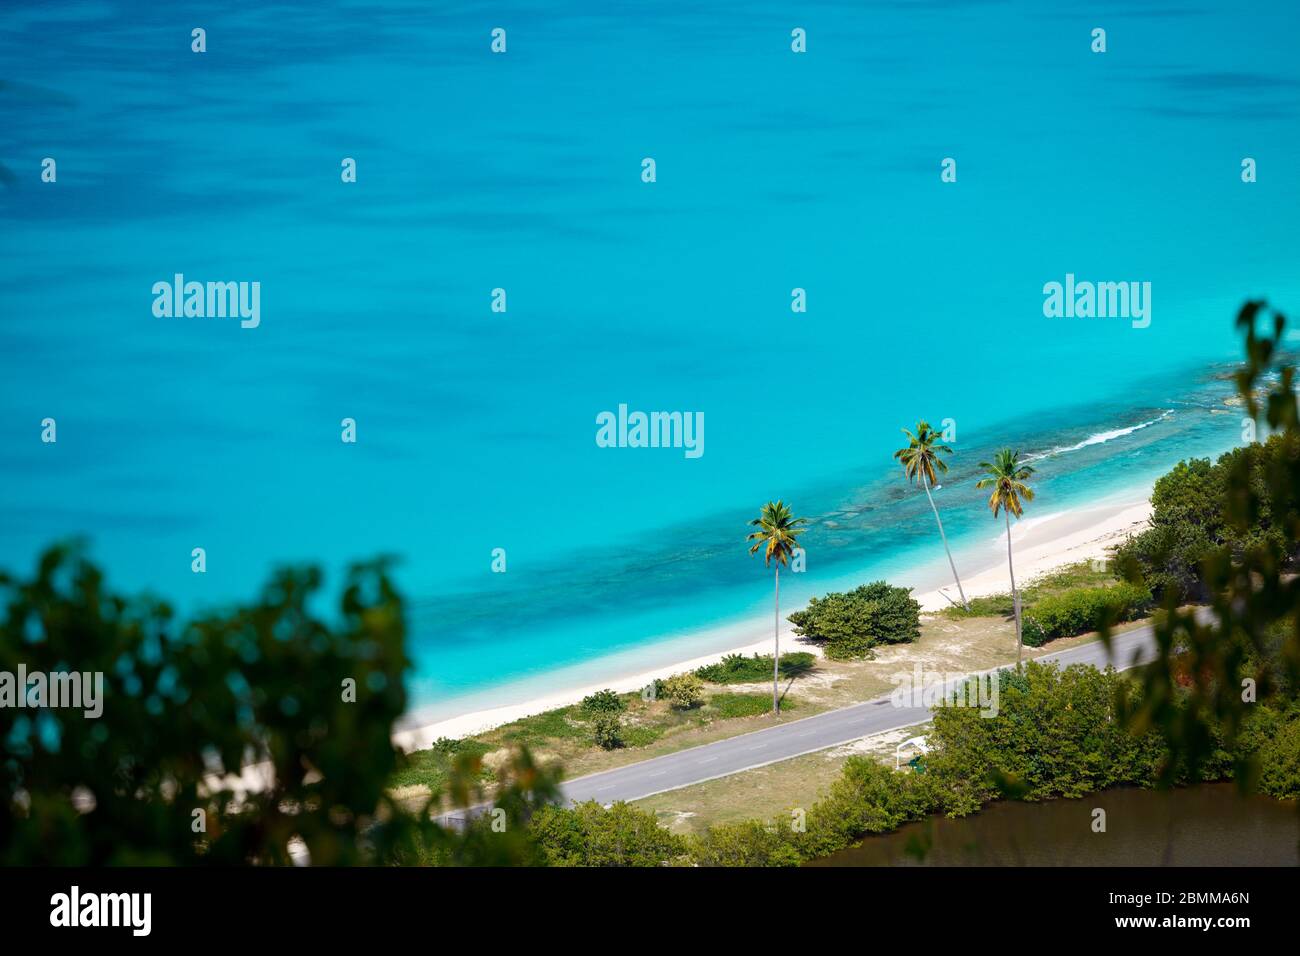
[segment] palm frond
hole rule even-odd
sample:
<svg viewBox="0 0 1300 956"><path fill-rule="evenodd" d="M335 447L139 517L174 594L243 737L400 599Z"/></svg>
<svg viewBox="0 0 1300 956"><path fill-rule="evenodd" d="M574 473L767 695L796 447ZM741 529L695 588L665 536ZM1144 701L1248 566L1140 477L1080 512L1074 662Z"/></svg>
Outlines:
<svg viewBox="0 0 1300 956"><path fill-rule="evenodd" d="M760 549L764 549L765 564L770 564L773 559L783 566L793 554L798 537L805 529L806 519L794 517L789 507L780 500L764 504L758 517L748 522L752 526L756 526L759 530L750 533L745 540L755 542L748 552L752 555Z"/></svg>

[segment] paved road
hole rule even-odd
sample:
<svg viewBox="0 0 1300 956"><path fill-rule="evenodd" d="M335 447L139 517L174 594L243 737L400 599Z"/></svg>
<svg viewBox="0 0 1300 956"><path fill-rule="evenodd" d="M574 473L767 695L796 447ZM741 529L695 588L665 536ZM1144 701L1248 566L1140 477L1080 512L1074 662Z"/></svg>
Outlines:
<svg viewBox="0 0 1300 956"><path fill-rule="evenodd" d="M869 735L929 721L930 711L922 707L895 707L887 696L611 770L571 780L562 785L562 801L630 801L855 741ZM1120 670L1151 659L1155 646L1149 625L1118 635L1113 639L1114 661L1100 641L1037 658L1068 664L1089 664L1101 668L1112 662Z"/></svg>
<svg viewBox="0 0 1300 956"><path fill-rule="evenodd" d="M926 722L931 717L927 707L894 707L887 696L629 765L565 782L561 787L562 803L594 800L605 805L617 801L631 801L855 741L869 735ZM1088 664L1101 668L1111 663L1120 670L1148 661L1154 656L1155 645L1149 625L1114 636L1112 657L1103 643L1093 642L1037 658L1062 664ZM460 817L465 810L451 816Z"/></svg>

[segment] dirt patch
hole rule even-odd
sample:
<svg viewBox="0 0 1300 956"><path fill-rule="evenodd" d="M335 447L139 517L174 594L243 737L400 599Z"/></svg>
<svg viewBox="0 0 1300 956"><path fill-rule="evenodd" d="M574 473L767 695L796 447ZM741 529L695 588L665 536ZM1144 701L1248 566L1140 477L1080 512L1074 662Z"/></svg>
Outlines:
<svg viewBox="0 0 1300 956"><path fill-rule="evenodd" d="M767 820L791 815L797 810L807 810L824 795L841 773L844 762L851 756L871 756L892 767L896 747L902 740L927 732L928 724L883 732L847 744L636 801L634 806L654 813L660 825L678 833L700 833L710 825L756 819Z"/></svg>

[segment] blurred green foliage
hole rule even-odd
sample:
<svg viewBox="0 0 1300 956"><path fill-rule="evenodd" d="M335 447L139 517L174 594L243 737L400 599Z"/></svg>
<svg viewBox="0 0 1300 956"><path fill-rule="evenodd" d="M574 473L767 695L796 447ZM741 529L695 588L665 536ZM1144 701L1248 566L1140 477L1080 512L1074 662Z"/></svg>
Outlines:
<svg viewBox="0 0 1300 956"><path fill-rule="evenodd" d="M30 579L0 573L0 672L103 672L103 716L88 719L81 710L0 708L0 864L289 864L291 844L302 847L312 863L337 865L415 861L434 857L451 862L500 862L523 850L506 838L485 842L475 828L446 830L429 817L432 801L414 809L395 802L385 788L405 759L392 742L393 724L406 708L403 605L381 561L355 565L347 573L334 620L327 621L312 610L322 575L313 568L281 570L251 603L182 623L162 600L116 596L78 545L47 550ZM522 752L501 777L497 800L520 835L534 807L555 798L556 771L540 772ZM452 800L478 799L480 753L457 753L447 781Z"/></svg>
<svg viewBox="0 0 1300 956"><path fill-rule="evenodd" d="M1164 613L1156 619L1157 659L1138 671L1138 692L1120 697L1123 718L1138 734L1154 728L1190 770L1213 757L1220 740L1237 755L1236 777L1246 789L1257 780L1260 767L1255 751L1233 747L1249 713L1265 701L1292 697L1300 674L1300 579L1294 574L1300 537L1300 440L1294 367L1282 352L1285 318L1261 301L1248 301L1241 309L1236 322L1245 339L1246 361L1237 378L1239 394L1250 419L1266 427L1268 440L1226 454L1212 470L1197 462L1176 470L1154 501L1179 542L1190 536L1196 543L1173 566L1165 565ZM1121 554L1124 574L1139 581L1152 570L1137 548ZM1204 610L1177 607L1188 590L1200 592L1208 603ZM1183 769L1171 763L1162 779L1171 783ZM1194 588L1173 585L1178 579L1194 581Z"/></svg>

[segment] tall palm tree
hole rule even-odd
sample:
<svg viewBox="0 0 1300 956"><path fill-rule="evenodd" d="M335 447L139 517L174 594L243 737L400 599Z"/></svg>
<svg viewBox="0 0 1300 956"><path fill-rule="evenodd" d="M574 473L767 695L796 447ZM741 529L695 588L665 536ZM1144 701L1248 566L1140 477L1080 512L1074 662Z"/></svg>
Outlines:
<svg viewBox="0 0 1300 956"><path fill-rule="evenodd" d="M895 452L893 457L902 463L907 478L912 481L920 481L926 491L957 586L963 607L969 611L969 605L965 596L936 506L931 493L931 487L936 484L936 473L946 473L947 466L940 456L951 453L951 448L939 442L940 435L925 420L918 422L915 434L905 428L901 430L909 438L909 445Z"/></svg>
<svg viewBox="0 0 1300 956"><path fill-rule="evenodd" d="M1023 502L1033 501L1035 492L1024 483L1034 473L1034 469L1019 462L1019 452L1006 448L998 451L992 463L982 462L979 466L987 472L987 476L978 481L976 487L980 489L993 488L989 503L995 519L1001 509L1006 523L1008 562L1012 589L1017 643L1017 666L1021 663L1023 645L1020 600L1015 580L1012 556L1011 536L1009 520L1012 515L1020 518L1023 513Z"/></svg>
<svg viewBox="0 0 1300 956"><path fill-rule="evenodd" d="M776 560L774 576L774 599L775 615L774 636L773 715L779 714L778 684L779 680L779 570L793 554L797 538L805 529L806 519L793 517L790 508L781 501L769 502L761 508L760 516L749 523L759 529L749 534L746 540L754 542L749 551L751 555L763 548L766 567Z"/></svg>

